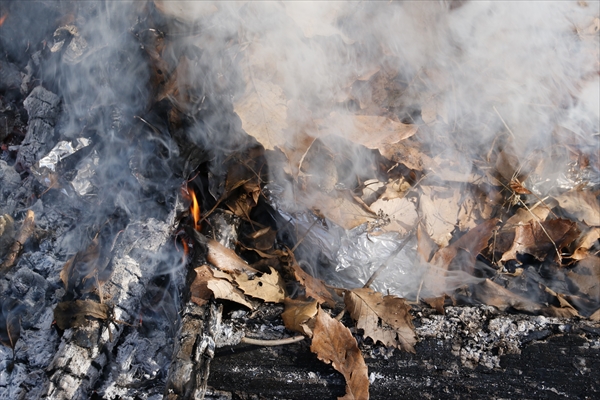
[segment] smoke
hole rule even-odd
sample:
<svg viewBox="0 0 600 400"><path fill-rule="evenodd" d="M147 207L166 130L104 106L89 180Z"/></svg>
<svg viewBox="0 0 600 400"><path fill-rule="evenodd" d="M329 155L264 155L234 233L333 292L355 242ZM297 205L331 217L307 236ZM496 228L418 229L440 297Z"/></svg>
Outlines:
<svg viewBox="0 0 600 400"><path fill-rule="evenodd" d="M546 192L559 185L569 166L569 155L564 146L574 146L596 157L598 142L598 5L581 2L498 2L494 1L380 2L281 2L195 3L157 2L160 9L185 24L200 26L212 35L197 35L195 44L214 53L226 48L237 69L222 74L241 74L241 86L235 89L234 103L254 89L265 92L260 101L267 106L272 123L284 132L284 137L260 136L265 147L294 147L305 150L300 144L306 137L323 139L330 148L340 150L345 144L324 138L318 124L332 114L385 115L420 127L415 138L433 153L453 162L457 172L467 175L473 170L473 159L483 160L495 146L513 157L514 171L542 155L554 157L542 172L550 182L535 188ZM357 157L340 168L331 167L331 154L314 145L302 160L286 154L290 161L312 163L303 169L316 190L332 191L336 182L348 184L348 177L377 177L377 172L368 169L374 162L373 154L365 151L344 151ZM388 239L367 246L353 258L342 258L349 248L358 251L361 232L351 234L354 245L323 249L327 253L338 251L345 276L349 270L345 264L370 265L355 273L354 278L364 282L377 264L385 262L385 254L378 249ZM405 250L403 259L394 261L396 267L385 282L397 280L396 291L406 295L422 281L423 269L406 260L416 257L414 248ZM461 275L434 290L445 291L469 280ZM294 211L284 199L295 198L293 189L280 193L281 207ZM319 206L319 201L303 192L305 206ZM383 132L358 132L374 143ZM335 132L351 140L356 138L351 127ZM433 109L434 123L423 119L425 109ZM245 129L252 134L248 117L240 114ZM383 90L372 84L374 77L384 82ZM327 243L337 243L339 239L331 238ZM588 176L594 184L599 178Z"/></svg>
<svg viewBox="0 0 600 400"><path fill-rule="evenodd" d="M262 143L269 149L289 144L301 148L299 142L324 136L318 124L333 114L384 115L421 127L415 137L434 153L455 161L465 175L471 172L473 158L482 158L500 137L505 149L517 157L517 164L523 164L534 151L568 143L594 151L598 140L598 35L593 24L599 13L596 5L571 2L446 2L202 2L158 1L152 2L125 2L81 3L74 23L87 44L84 53L46 73L58 76L58 91L63 95L66 113L61 128L70 137L91 136L100 159L95 178L96 192L87 199L108 216L116 206L130 216L164 214L163 204L174 201L177 186L203 162L209 162L214 177L226 173L219 167L228 154L249 144L242 133L248 121L237 116L232 107L254 86L263 85L274 98L271 120L280 123L283 139L272 136L273 143ZM350 187L350 179L376 177L373 152L348 150L359 158L346 163L332 177ZM192 122L173 128L173 118L151 102L156 99L173 102ZM307 156L313 164L306 169L313 175L320 170L330 171L330 153ZM437 122L428 125L421 115L425 107L433 108ZM337 189L321 176L315 185L329 191ZM386 85L379 91L372 83L375 76ZM161 49L159 69L151 49ZM553 168L567 169L566 159L560 159ZM216 199L223 188L209 188ZM347 145L323 139L331 147ZM148 198L152 192L160 192L159 198ZM158 79L159 94L152 91ZM374 142L379 132L369 132Z"/></svg>

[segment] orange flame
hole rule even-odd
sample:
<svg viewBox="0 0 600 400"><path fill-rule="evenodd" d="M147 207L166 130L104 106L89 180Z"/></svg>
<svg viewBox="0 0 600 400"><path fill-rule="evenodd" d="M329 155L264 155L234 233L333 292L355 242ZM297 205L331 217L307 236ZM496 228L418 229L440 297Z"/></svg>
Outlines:
<svg viewBox="0 0 600 400"><path fill-rule="evenodd" d="M0 26L4 23L8 15L9 14L5 14L5 15L0 16Z"/></svg>
<svg viewBox="0 0 600 400"><path fill-rule="evenodd" d="M194 191L192 190L190 193L192 201L192 203L190 207L190 211L194 221L194 228L199 231L200 210L196 196Z"/></svg>

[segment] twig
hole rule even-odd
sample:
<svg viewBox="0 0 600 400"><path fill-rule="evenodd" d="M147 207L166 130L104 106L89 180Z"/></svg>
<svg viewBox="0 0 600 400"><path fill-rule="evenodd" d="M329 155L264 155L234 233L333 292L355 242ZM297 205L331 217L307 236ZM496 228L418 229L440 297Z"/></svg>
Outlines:
<svg viewBox="0 0 600 400"><path fill-rule="evenodd" d="M533 213L530 209L525 203L521 201L521 203L526 209L537 221L536 221L547 237L552 244L554 248L559 259L559 263L562 263L562 257L558 249L556 244L551 237L544 227L539 217Z"/></svg>
<svg viewBox="0 0 600 400"><path fill-rule="evenodd" d="M424 281L425 280L421 279L417 294L416 299L416 303L419 303L420 294L421 292Z"/></svg>
<svg viewBox="0 0 600 400"><path fill-rule="evenodd" d="M513 138L513 139L517 139L516 138L514 134L503 118L497 110L495 106L492 107L501 120L506 128Z"/></svg>
<svg viewBox="0 0 600 400"><path fill-rule="evenodd" d="M298 241L291 250L292 254L304 240L308 235L314 226L319 220L317 217L314 222L313 222L305 233Z"/></svg>
<svg viewBox="0 0 600 400"><path fill-rule="evenodd" d="M285 339L271 340L255 339L244 337L241 338L241 342L247 344L263 346L276 346L290 344L298 342L304 340L306 336L293 336L295 337L283 338Z"/></svg>
<svg viewBox="0 0 600 400"><path fill-rule="evenodd" d="M24 244L29 238L33 234L35 226L34 217L34 213L32 210L28 210L25 219L24 219L20 230L15 240L11 246L7 255L4 261L0 266L0 275L4 275L14 264L17 258L22 250Z"/></svg>

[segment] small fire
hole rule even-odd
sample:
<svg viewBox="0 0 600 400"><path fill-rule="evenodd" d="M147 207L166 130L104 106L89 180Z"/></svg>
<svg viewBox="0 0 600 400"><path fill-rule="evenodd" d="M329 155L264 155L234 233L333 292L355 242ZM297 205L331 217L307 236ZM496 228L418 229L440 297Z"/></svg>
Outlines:
<svg viewBox="0 0 600 400"><path fill-rule="evenodd" d="M200 210L196 196L194 191L192 189L190 192L192 203L190 207L190 211L194 221L194 229L199 230Z"/></svg>
<svg viewBox="0 0 600 400"><path fill-rule="evenodd" d="M1 16L0 17L0 26L2 26L6 19L8 15L9 14L5 14Z"/></svg>

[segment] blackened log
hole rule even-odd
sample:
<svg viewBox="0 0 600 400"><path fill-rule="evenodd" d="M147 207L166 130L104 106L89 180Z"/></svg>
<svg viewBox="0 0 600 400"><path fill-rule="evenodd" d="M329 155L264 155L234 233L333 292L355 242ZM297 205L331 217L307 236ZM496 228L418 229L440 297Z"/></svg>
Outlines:
<svg viewBox="0 0 600 400"><path fill-rule="evenodd" d="M24 170L29 168L52 148L56 141L54 128L59 109L60 98L55 94L45 89L41 86L37 86L24 101L24 106L28 112L29 118L27 133L19 149L17 156L17 165Z"/></svg>
<svg viewBox="0 0 600 400"><path fill-rule="evenodd" d="M130 224L119 238L115 256L112 262L113 271L110 280L103 286L103 292L113 310L114 321L90 321L89 325L84 327L68 329L64 332L60 345L47 371L49 377L45 395L53 399L85 399L89 398L96 383L106 368L110 371L116 370L115 360L111 359L111 355L125 329L125 325L116 321L122 321L133 324L137 318L140 303L149 282L163 261L159 255L171 234L171 224L151 219L144 223L138 222Z"/></svg>
<svg viewBox="0 0 600 400"><path fill-rule="evenodd" d="M600 398L600 324L587 321L576 321L530 316L501 314L490 307L450 308L446 316L426 315L416 320L420 341L416 347L416 354L394 351L359 340L368 367L371 382L370 399L420 399L424 398L447 399L519 398L536 399L561 399L565 398L592 399ZM209 387L231 393L231 399L263 398L268 399L334 399L345 394L345 383L342 376L330 366L322 363L309 350L309 342L270 348L243 345L217 350L211 368Z"/></svg>

